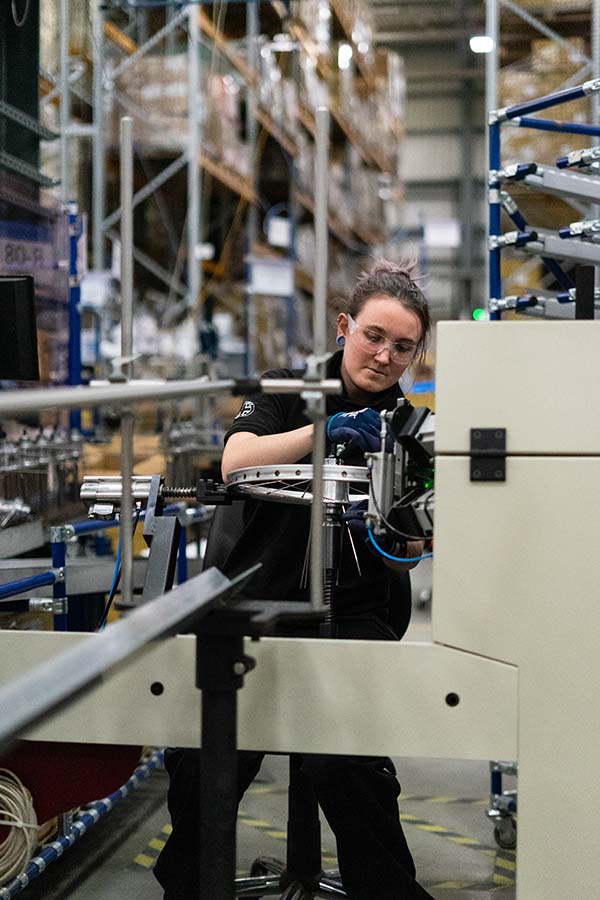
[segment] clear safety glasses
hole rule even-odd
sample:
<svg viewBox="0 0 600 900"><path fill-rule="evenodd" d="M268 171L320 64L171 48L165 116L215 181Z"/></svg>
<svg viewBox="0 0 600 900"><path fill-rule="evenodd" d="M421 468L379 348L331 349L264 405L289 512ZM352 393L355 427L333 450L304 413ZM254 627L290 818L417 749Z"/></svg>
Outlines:
<svg viewBox="0 0 600 900"><path fill-rule="evenodd" d="M349 333L354 336L359 346L375 355L385 350L389 351L391 362L397 364L408 364L413 358L417 349L417 345L409 340L392 341L379 331L371 326L361 326L348 314Z"/></svg>

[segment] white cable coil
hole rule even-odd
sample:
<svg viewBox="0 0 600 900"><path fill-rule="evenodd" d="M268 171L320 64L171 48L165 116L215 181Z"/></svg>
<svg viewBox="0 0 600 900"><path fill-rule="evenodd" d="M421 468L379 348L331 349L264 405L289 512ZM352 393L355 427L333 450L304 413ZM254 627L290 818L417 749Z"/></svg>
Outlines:
<svg viewBox="0 0 600 900"><path fill-rule="evenodd" d="M37 819L30 793L17 776L8 770L0 768L0 826L5 826L9 828L8 836L0 843L0 885L6 884L26 867L37 845L38 827Z"/></svg>

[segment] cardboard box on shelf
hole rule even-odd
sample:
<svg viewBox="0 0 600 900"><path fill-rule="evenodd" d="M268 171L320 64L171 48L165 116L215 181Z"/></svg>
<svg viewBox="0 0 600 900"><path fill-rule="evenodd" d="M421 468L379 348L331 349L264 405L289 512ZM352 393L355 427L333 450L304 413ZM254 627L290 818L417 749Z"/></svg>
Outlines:
<svg viewBox="0 0 600 900"><path fill-rule="evenodd" d="M529 59L516 65L501 69L499 75L499 95L501 107L510 107L563 89L578 71L578 67L569 57L565 50L551 41L537 40L532 43L532 53ZM502 130L502 164L534 162L555 165L557 159L573 150L587 147L593 142L589 137L565 133L547 132L505 125ZM589 97L567 103L535 114L539 118L544 118L567 122L586 123L591 121L591 102ZM583 52L584 45L582 39L568 39L574 53Z"/></svg>
<svg viewBox="0 0 600 900"><path fill-rule="evenodd" d="M119 118L124 112L134 113L134 139L137 144L157 150L172 150L185 148L189 139L189 94L187 53L153 54L139 58L116 82L116 100L123 96L123 102L113 104L112 129L113 143L118 140ZM250 167L248 146L242 139L241 108L241 91L238 78L232 74L218 74L205 69L201 94L205 101L200 107L200 114L204 149L216 159L224 161L238 172L248 174Z"/></svg>

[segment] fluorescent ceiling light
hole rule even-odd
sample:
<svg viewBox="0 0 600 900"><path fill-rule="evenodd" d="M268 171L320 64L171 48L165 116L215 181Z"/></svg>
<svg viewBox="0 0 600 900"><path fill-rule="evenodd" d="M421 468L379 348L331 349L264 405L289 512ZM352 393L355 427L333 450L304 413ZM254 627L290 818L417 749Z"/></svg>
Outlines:
<svg viewBox="0 0 600 900"><path fill-rule="evenodd" d="M469 43L471 51L475 53L489 53L493 51L494 47L494 40L488 35L475 35L470 38Z"/></svg>
<svg viewBox="0 0 600 900"><path fill-rule="evenodd" d="M340 69L346 69L349 67L353 52L350 44L346 43L339 44L338 53L338 65Z"/></svg>

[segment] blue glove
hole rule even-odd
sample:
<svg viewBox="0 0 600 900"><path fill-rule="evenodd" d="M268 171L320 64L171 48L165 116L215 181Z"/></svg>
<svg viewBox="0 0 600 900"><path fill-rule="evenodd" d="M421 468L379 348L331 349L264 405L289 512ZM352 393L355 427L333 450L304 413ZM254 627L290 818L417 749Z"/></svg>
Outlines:
<svg viewBox="0 0 600 900"><path fill-rule="evenodd" d="M364 499L350 504L347 509L342 515L342 520L350 530L354 538L363 540L372 554L376 556L380 555L369 539L364 516L368 507L368 500ZM391 534L376 535L376 540L380 547L385 551L402 557L406 556L406 542Z"/></svg>
<svg viewBox="0 0 600 900"><path fill-rule="evenodd" d="M377 452L380 448L380 436L381 422L379 414L371 408L365 408L354 412L338 413L330 417L327 426L327 437L335 444L345 444L352 445L352 448L367 452Z"/></svg>
<svg viewBox="0 0 600 900"><path fill-rule="evenodd" d="M350 504L346 510L342 515L342 520L348 527L354 537L363 539L367 539L367 530L364 516L368 507L368 500L364 499Z"/></svg>

